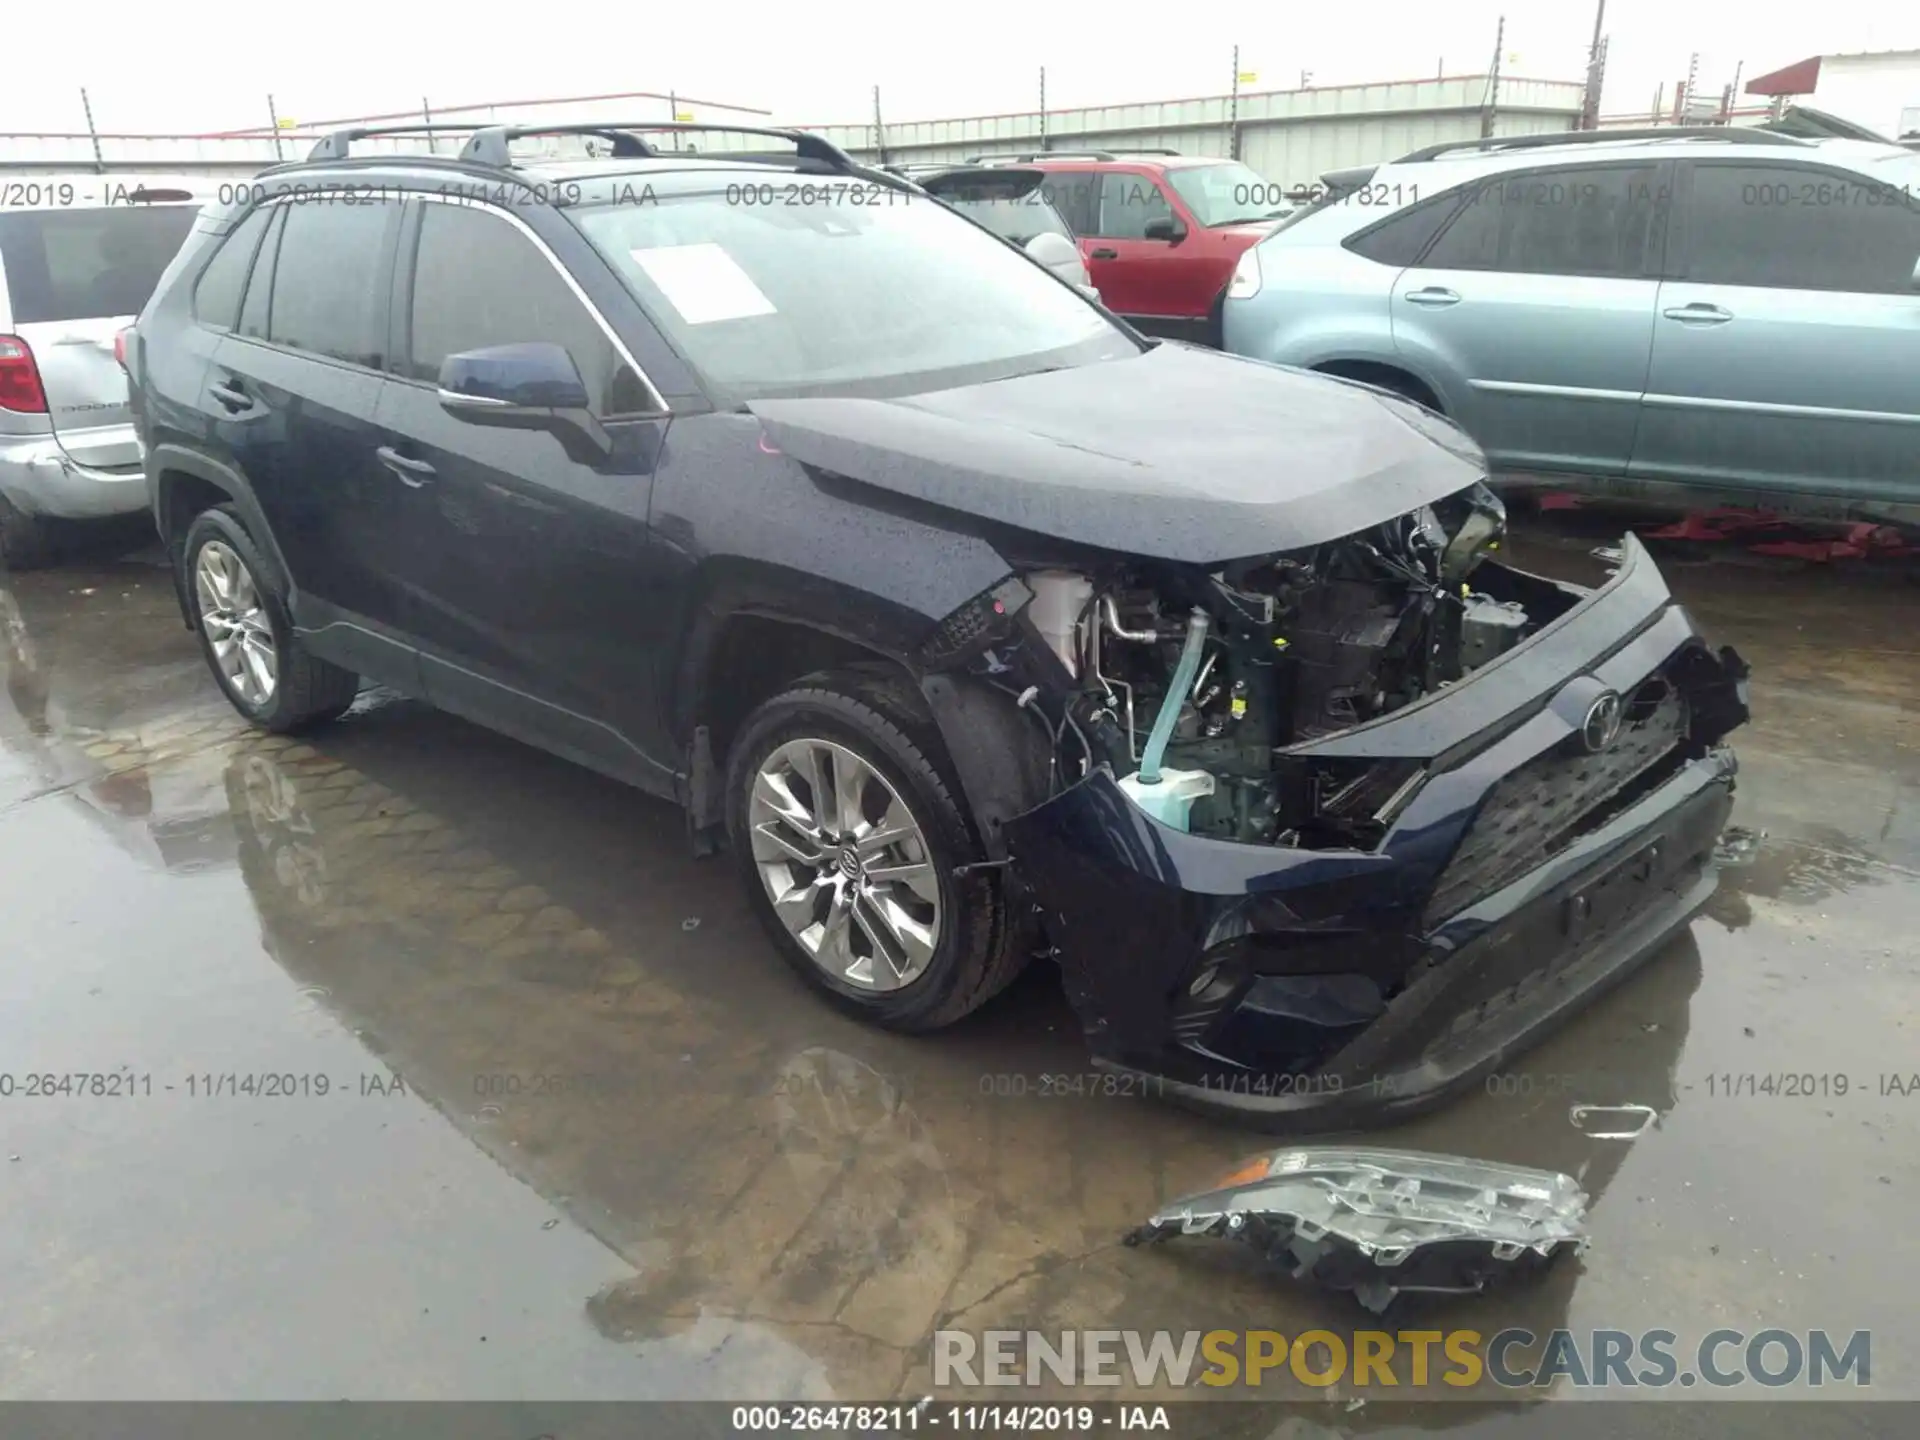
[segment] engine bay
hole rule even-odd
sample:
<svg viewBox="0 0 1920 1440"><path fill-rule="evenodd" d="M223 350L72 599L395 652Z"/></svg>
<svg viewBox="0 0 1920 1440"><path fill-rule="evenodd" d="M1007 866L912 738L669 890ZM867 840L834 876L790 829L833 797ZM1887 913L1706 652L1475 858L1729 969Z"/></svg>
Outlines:
<svg viewBox="0 0 1920 1440"><path fill-rule="evenodd" d="M1027 573L1031 622L1073 680L1062 719L1048 725L1068 774L1105 763L1140 808L1174 828L1235 841L1315 848L1372 844L1418 783L1419 767L1345 762L1289 751L1393 713L1459 681L1505 653L1576 603L1579 593L1492 562L1505 532L1505 507L1483 484L1369 529L1301 552L1255 557L1209 570L1142 560L1088 572L1052 568Z"/></svg>

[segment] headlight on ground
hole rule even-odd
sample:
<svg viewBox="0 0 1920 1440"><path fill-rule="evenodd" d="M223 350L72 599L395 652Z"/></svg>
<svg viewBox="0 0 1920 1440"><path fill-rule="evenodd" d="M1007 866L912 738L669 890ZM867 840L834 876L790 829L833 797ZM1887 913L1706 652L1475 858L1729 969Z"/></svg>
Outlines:
<svg viewBox="0 0 1920 1440"><path fill-rule="evenodd" d="M1258 294L1262 286L1263 275L1258 255L1258 246L1252 246L1242 253L1236 266L1226 292L1229 299L1249 299Z"/></svg>

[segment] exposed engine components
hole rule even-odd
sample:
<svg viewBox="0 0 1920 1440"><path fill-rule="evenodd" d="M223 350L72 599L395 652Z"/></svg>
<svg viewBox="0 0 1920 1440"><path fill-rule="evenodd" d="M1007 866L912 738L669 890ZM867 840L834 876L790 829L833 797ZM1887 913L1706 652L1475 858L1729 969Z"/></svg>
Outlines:
<svg viewBox="0 0 1920 1440"><path fill-rule="evenodd" d="M1518 644L1529 624L1525 608L1516 602L1501 602L1475 593L1464 598L1460 626L1460 665L1462 672L1471 672Z"/></svg>
<svg viewBox="0 0 1920 1440"><path fill-rule="evenodd" d="M1036 564L1011 582L1032 595L1022 617L1070 678L1067 692L1025 697L1055 743L1054 775L1066 779L1103 764L1139 808L1168 827L1227 839L1314 847L1368 846L1418 787L1420 776L1391 766L1353 767L1296 754L1296 748L1395 712L1503 655L1573 602L1549 584L1485 561L1499 546L1505 516L1497 496L1478 485L1351 536L1299 552L1249 557L1212 568L1145 561ZM979 633L990 643L1001 633L988 626ZM982 600L997 609L999 591Z"/></svg>

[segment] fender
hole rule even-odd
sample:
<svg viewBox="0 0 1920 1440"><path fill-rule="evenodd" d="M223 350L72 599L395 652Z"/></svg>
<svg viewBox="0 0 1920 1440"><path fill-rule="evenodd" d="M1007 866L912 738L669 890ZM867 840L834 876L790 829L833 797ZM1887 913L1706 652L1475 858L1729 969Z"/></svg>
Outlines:
<svg viewBox="0 0 1920 1440"><path fill-rule="evenodd" d="M171 563L175 591L186 625L193 628L192 612L176 550L179 538L168 527L172 496L179 476L189 476L209 484L229 498L272 574L266 577L286 599L291 612L297 613L297 587L251 484L241 471L196 449L179 444L161 443L150 449L145 460L156 526Z"/></svg>
<svg viewBox="0 0 1920 1440"><path fill-rule="evenodd" d="M719 643L731 621L748 616L814 630L895 663L917 677L917 649L934 627L932 621L906 607L840 583L768 563L730 558L711 561L702 569L689 610L689 626L674 673L674 734L684 745L708 717L712 671Z"/></svg>

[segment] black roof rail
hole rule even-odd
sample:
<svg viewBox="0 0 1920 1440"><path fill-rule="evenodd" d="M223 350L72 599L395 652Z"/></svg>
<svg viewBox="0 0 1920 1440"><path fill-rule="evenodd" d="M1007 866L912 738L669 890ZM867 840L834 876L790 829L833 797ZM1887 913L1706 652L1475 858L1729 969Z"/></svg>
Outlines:
<svg viewBox="0 0 1920 1440"><path fill-rule="evenodd" d="M346 128L330 132L317 142L307 156L308 162L345 159L349 157L351 144L358 139L395 135L471 132L483 127L474 124L449 122Z"/></svg>
<svg viewBox="0 0 1920 1440"><path fill-rule="evenodd" d="M965 163L971 164L998 163L1026 164L1045 159L1078 159L1105 162L1117 159L1113 152L1097 150L1050 149L1036 152L1029 152L1010 155L995 154L969 157Z"/></svg>
<svg viewBox="0 0 1920 1440"><path fill-rule="evenodd" d="M1731 126L1657 126L1481 138L1438 143L1404 155L1396 163L1417 163L1460 150L1501 151L1640 140L1713 140L1733 144L1804 146L1807 141L1774 132Z"/></svg>
<svg viewBox="0 0 1920 1440"><path fill-rule="evenodd" d="M508 144L514 139L539 135L580 134L604 138L615 137L615 157L654 157L662 153L631 132L664 133L712 132L777 138L794 144L799 159L826 165L833 170L853 174L866 173L847 153L820 136L799 130L703 123L640 121L539 125L491 125L477 128L461 153L460 159L506 168L512 165ZM711 158L727 158L729 152L712 152ZM623 150L622 141L636 148Z"/></svg>

